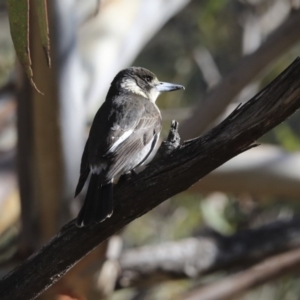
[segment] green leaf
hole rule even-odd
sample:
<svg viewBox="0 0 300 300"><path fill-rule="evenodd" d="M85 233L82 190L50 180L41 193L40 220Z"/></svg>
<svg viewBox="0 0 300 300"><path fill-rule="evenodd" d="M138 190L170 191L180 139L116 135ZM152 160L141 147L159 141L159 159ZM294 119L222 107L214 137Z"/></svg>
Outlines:
<svg viewBox="0 0 300 300"><path fill-rule="evenodd" d="M8 14L9 15L10 29L12 38L17 56L20 62L23 66L26 72L31 84L36 90L38 92L42 94L38 89L36 85L33 80L33 75L31 59L30 55L29 38L29 8L30 10L29 0L7 0Z"/></svg>
<svg viewBox="0 0 300 300"><path fill-rule="evenodd" d="M36 0L34 1L38 17L39 26L40 34L41 39L44 52L45 52L47 63L49 67L51 66L50 49L49 28L48 22L47 5L47 0Z"/></svg>

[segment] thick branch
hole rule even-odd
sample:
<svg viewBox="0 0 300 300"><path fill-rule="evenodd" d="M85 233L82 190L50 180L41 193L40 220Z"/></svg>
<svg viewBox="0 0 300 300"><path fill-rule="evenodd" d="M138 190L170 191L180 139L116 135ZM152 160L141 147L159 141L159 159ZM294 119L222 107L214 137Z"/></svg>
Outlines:
<svg viewBox="0 0 300 300"><path fill-rule="evenodd" d="M0 282L0 293L2 300L21 299L26 300L35 298L67 272L74 264L95 247L127 224L150 210L170 197L185 190L201 178L233 157L249 149L256 139L283 121L300 107L300 59L297 59L292 65L259 94L244 105L235 110L227 119L203 136L193 140L187 141L172 151L166 156L156 160L137 176L117 185L114 196L115 202L114 213L110 219L91 228L77 228L72 221L62 228L60 232L38 252L13 271Z"/></svg>
<svg viewBox="0 0 300 300"><path fill-rule="evenodd" d="M192 117L184 122L181 127L180 132L183 138L187 139L192 138L204 132L207 127L223 112L225 108L251 80L252 80L274 60L284 53L299 40L300 16L300 10L293 13L278 29L271 34L267 40L263 43L261 47L251 54L243 57L237 67L222 80L216 87L212 89L206 97L204 102L200 106L195 109Z"/></svg>
<svg viewBox="0 0 300 300"><path fill-rule="evenodd" d="M203 235L196 237L173 242L164 243L160 245L146 246L135 249L128 250L121 255L120 260L121 273L118 282L118 287L139 286L148 286L165 280L185 278L189 278L211 273L215 271L225 270L246 264L253 263L275 253L281 252L296 247L300 247L300 216L291 221L277 221L271 224L255 229L241 231L234 235L229 237L212 234Z"/></svg>

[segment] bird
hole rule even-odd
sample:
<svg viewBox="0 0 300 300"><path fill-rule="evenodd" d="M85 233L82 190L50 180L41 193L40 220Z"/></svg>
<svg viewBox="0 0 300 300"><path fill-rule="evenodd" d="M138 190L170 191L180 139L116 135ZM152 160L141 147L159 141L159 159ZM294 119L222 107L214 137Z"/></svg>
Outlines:
<svg viewBox="0 0 300 300"><path fill-rule="evenodd" d="M82 190L89 176L90 177L87 191L84 202L77 217L76 226L82 227L103 222L113 214L113 188L114 180L125 174L130 174L137 167L143 165L157 144L162 128L162 120L160 111L155 102L160 93L184 89L182 85L159 81L154 73L142 67L130 67L121 71L114 77L104 102L95 115L85 147L82 155L79 178L75 193L75 198Z"/></svg>

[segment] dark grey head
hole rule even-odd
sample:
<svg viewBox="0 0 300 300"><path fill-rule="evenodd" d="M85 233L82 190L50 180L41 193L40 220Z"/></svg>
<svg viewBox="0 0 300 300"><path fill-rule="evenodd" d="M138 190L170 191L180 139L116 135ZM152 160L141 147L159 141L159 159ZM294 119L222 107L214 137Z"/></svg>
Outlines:
<svg viewBox="0 0 300 300"><path fill-rule="evenodd" d="M181 85L169 83L159 81L154 73L144 68L140 67L130 67L119 72L114 79L111 85L116 88L125 90L127 92L134 93L142 96L148 99L154 103L161 92L167 92L174 91L179 89L183 89L185 88Z"/></svg>

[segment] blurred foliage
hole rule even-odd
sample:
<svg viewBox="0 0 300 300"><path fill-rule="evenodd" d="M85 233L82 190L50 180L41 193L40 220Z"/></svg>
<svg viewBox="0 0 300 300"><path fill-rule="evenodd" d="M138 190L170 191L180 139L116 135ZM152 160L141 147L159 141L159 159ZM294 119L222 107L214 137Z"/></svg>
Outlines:
<svg viewBox="0 0 300 300"><path fill-rule="evenodd" d="M0 239L0 246L1 244L0 253L0 264L2 264L8 260L16 253L18 244L17 244L19 233L19 226L13 226L3 233L1 234Z"/></svg>
<svg viewBox="0 0 300 300"><path fill-rule="evenodd" d="M260 287L253 290L243 297L239 298L242 300L251 300L255 299L260 300L270 299L275 300L298 300L300 292L300 281L299 274L296 273L293 277L286 276L270 284L266 284Z"/></svg>
<svg viewBox="0 0 300 300"><path fill-rule="evenodd" d="M296 151L300 149L300 138L297 134L288 124L284 123L274 129L274 133L276 137L279 144L288 151Z"/></svg>
<svg viewBox="0 0 300 300"><path fill-rule="evenodd" d="M123 234L125 245L128 247L157 243L163 241L174 240L193 235L203 224L199 203L200 197L196 196L192 196L184 193L176 196L169 200L163 203L147 214L129 224L126 228L124 235Z"/></svg>

